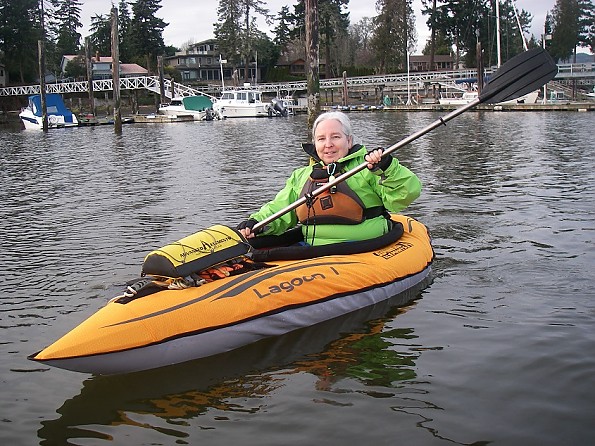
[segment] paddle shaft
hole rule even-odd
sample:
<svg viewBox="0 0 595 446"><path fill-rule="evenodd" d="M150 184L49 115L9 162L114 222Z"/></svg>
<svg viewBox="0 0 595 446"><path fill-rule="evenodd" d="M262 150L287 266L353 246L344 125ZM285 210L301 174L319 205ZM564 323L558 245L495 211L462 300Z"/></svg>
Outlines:
<svg viewBox="0 0 595 446"><path fill-rule="evenodd" d="M557 66L547 52L539 47L517 55L501 66L479 96L474 100L460 107L435 121L423 129L409 136L384 150L382 156L387 155L406 145L481 103L490 103L501 102L517 98L539 88L557 75ZM302 205L315 198L327 190L342 182L366 168L368 163L364 162L316 189L310 193L254 225L252 232L263 228L271 222Z"/></svg>

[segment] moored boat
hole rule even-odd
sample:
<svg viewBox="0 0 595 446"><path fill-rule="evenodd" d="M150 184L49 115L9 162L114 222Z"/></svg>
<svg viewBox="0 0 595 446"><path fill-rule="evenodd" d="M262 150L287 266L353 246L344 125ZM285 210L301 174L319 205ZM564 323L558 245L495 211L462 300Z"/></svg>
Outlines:
<svg viewBox="0 0 595 446"><path fill-rule="evenodd" d="M212 120L214 116L213 108L213 102L210 97L203 95L195 95L197 96L192 96L173 98L169 103L161 104L159 108L159 114L169 115L173 116L188 115L193 116L194 120Z"/></svg>
<svg viewBox="0 0 595 446"><path fill-rule="evenodd" d="M367 243L369 249L362 251L362 242L342 243L338 250L333 247L296 247L250 248L252 257L248 265L238 262L239 268L227 276L192 287L176 289L159 289L144 293L135 291L115 298L88 319L45 349L29 357L35 361L61 368L95 374L115 374L150 369L209 356L232 350L268 337L275 336L320 323L378 303L418 285L429 278L434 255L426 227L415 219L393 214L393 229L381 239ZM188 245L190 239L171 245L183 247L179 254L184 259L205 247L210 253L217 244L225 245L230 238L239 237L235 230L227 229L210 236L213 243L196 242L194 247ZM172 254L160 255L164 248L147 256L142 270L162 269L164 260ZM176 268L185 276L193 265L182 261ZM362 252L349 253L354 249Z"/></svg>
<svg viewBox="0 0 595 446"><path fill-rule="evenodd" d="M272 111L271 106L267 103L263 102L261 98L261 92L252 88L248 84L241 88L231 88L223 91L220 98L213 104L213 109L219 118L265 117L272 116Z"/></svg>
<svg viewBox="0 0 595 446"><path fill-rule="evenodd" d="M48 93L46 96L46 104L48 124L48 128L56 128L73 127L79 125L76 115L71 112L65 105L60 94ZM32 129L39 130L43 129L43 115L41 101L41 95L38 94L29 96L27 107L21 110L19 116L26 130Z"/></svg>

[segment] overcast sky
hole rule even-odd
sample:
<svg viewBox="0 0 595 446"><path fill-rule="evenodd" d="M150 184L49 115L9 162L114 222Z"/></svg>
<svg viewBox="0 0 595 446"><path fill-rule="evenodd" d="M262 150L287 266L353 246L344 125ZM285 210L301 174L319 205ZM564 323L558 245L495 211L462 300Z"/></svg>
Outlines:
<svg viewBox="0 0 595 446"><path fill-rule="evenodd" d="M155 14L169 24L164 31L165 44L179 47L190 40L196 42L208 39L213 37L213 25L217 20L217 14L218 0L205 1L189 0L161 0L161 9ZM516 0L518 10L524 9L533 15L531 32L540 40L546 13L552 10L556 0ZM88 29L91 17L95 15L109 15L112 1L107 0L82 0L81 19L84 27L81 33L85 38L89 33ZM350 23L355 23L364 17L372 17L376 15L374 0L349 0ZM416 17L416 25L418 33L418 44L417 53L421 52L430 34L425 24L426 17L421 15L421 0L414 0L413 7ZM294 0L269 0L265 2L271 13L276 15L284 5L288 5L293 12ZM114 5L118 5L119 0L113 0Z"/></svg>

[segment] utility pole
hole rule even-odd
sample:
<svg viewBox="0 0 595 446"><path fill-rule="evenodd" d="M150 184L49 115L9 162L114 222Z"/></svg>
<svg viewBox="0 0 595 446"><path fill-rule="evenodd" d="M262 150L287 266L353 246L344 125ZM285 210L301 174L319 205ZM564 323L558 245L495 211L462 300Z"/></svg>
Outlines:
<svg viewBox="0 0 595 446"><path fill-rule="evenodd" d="M93 81L92 68L91 57L90 38L86 36L85 41L85 55L86 65L87 77L89 96L89 104L92 116L95 116L94 93L93 88Z"/></svg>
<svg viewBox="0 0 595 446"><path fill-rule="evenodd" d="M38 62L39 68L40 90L40 94L42 113L42 128L44 132L48 132L48 127L47 104L46 100L45 63L45 46L44 42L45 38L44 11L44 1L40 0L40 12L41 34L41 38L38 42L38 54L39 58Z"/></svg>
<svg viewBox="0 0 595 446"><path fill-rule="evenodd" d="M122 134L121 103L120 95L119 62L119 43L118 20L118 10L116 7L112 7L111 12L111 30L112 74L113 85L114 105L114 132L119 135Z"/></svg>

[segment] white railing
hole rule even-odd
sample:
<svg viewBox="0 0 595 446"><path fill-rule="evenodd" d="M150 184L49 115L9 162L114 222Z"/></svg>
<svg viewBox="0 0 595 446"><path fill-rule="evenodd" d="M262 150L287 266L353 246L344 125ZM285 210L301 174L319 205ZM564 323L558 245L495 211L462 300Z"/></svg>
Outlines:
<svg viewBox="0 0 595 446"><path fill-rule="evenodd" d="M409 82L430 82L441 83L476 77L478 72L474 69L422 72L416 72L366 76L346 78L347 87L366 86L382 86L399 85ZM194 88L165 79L164 84L166 98L183 97L195 95L204 95L214 99L214 97L204 92L219 93L222 85L211 85L201 88ZM580 64L559 64L556 80L573 79L579 78L586 80L595 78L595 63L584 63ZM145 89L156 93L160 93L159 77L155 76L142 76L138 77L120 78L120 88L126 90ZM303 91L307 89L306 80L298 81L260 84L252 87L265 92L296 91ZM77 82L63 82L46 84L46 91L50 93L88 93L88 84L85 80ZM0 96L26 96L40 93L40 85L0 87ZM93 80L93 91L113 91L112 79ZM343 87L344 78L320 79L320 85L322 89ZM493 67L485 70L486 76L492 73L497 69Z"/></svg>

